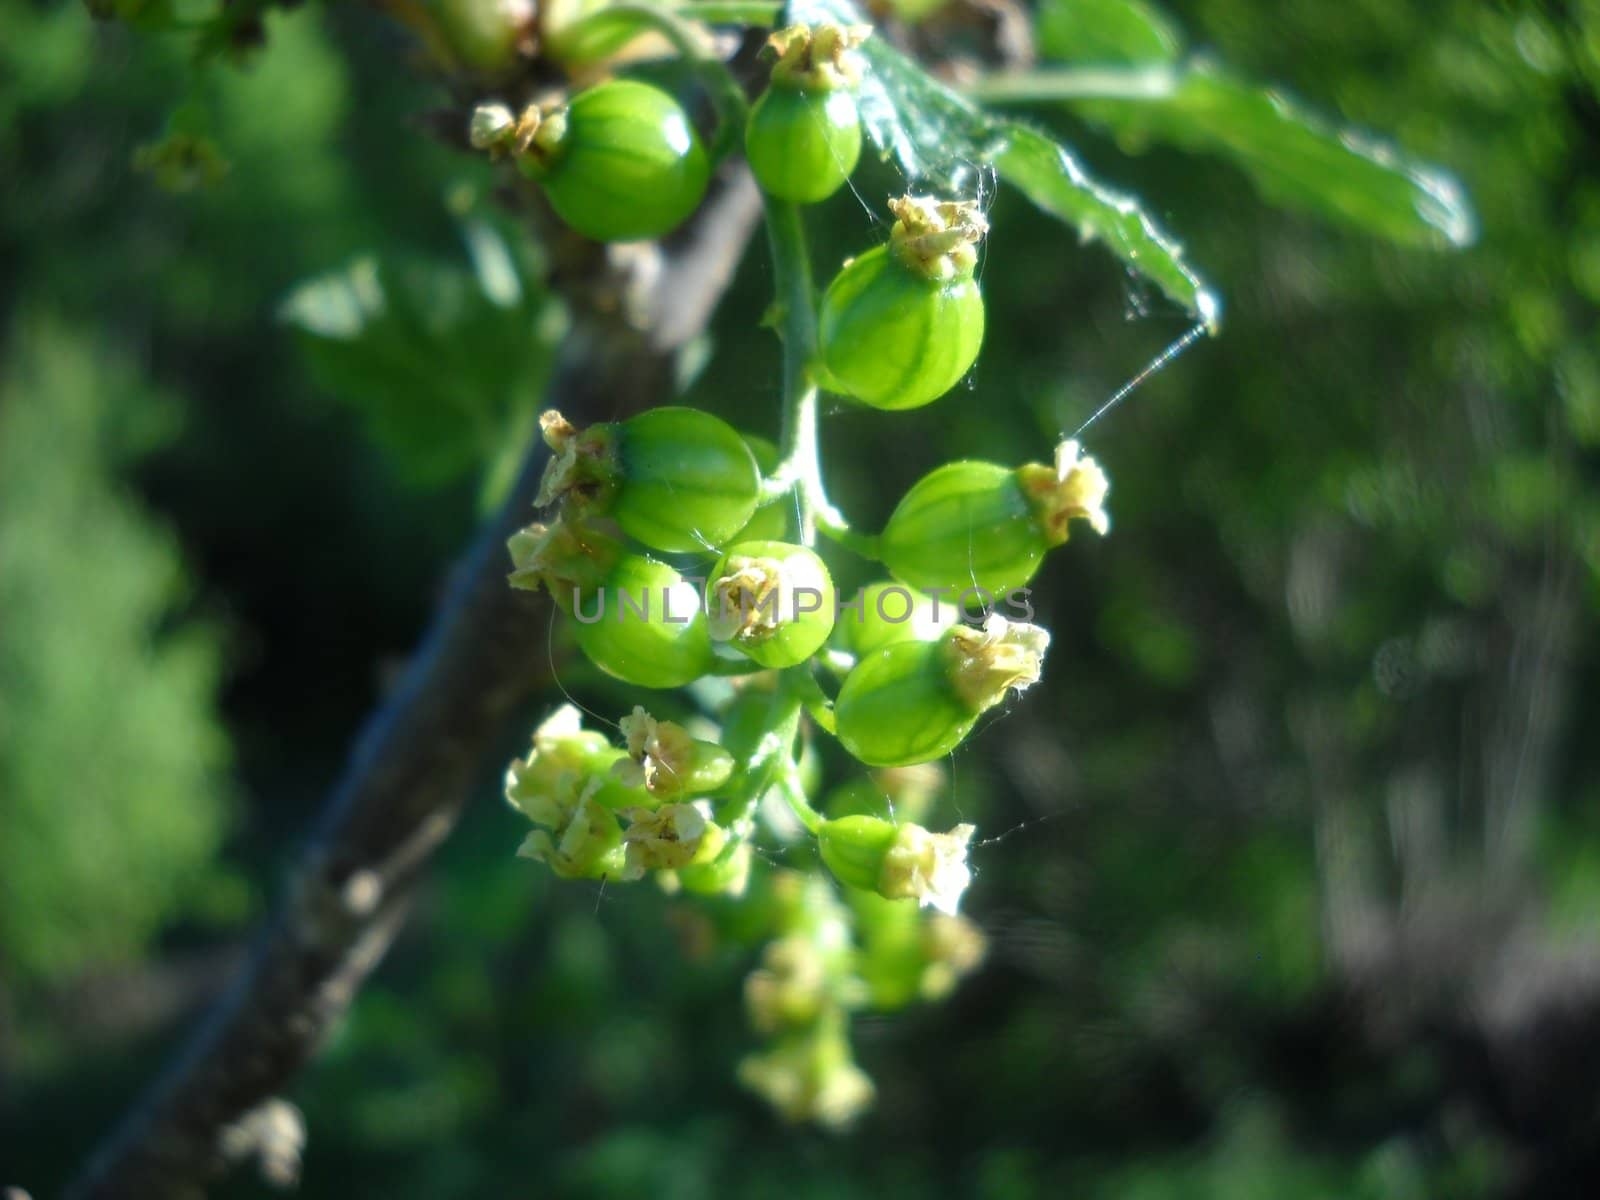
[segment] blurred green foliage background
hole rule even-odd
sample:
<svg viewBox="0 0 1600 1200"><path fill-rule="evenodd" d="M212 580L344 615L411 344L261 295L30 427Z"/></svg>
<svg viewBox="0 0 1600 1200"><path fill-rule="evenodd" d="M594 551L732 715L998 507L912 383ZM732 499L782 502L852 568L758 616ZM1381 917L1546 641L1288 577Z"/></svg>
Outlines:
<svg viewBox="0 0 1600 1200"><path fill-rule="evenodd" d="M1185 1197L1566 1195L1595 1169L1600 1069L1600 804L1593 616L1599 594L1600 6L1589 3L1187 1L1122 37L1098 4L1046 0L1038 28L1046 57L1171 58L1181 38L1248 78L1283 82L1309 110L1379 132L1457 173L1478 212L1480 240L1459 254L1398 245L1357 227L1325 162L1165 127L1160 116L1103 103L1034 108L1108 180L1143 195L1226 299L1225 330L1162 372L1087 438L1113 479L1114 535L1073 541L1035 583L1055 643L1045 681L954 757L948 811L987 834L967 908L991 941L989 964L947 1004L858 1028L858 1056L879 1082L879 1108L850 1136L787 1130L736 1086L743 952L695 949L690 915L648 890L561 885L513 857L519 821L493 800L495 763L401 941L294 1096L309 1122L304 1195L352 1195ZM526 434L560 321L536 286L538 255L490 201L491 170L432 141L421 118L440 101L403 35L359 7L270 14L267 47L241 67L192 68L181 43L93 22L79 6L9 0L0 6L0 1178L50 1195L236 963L359 725L426 620L442 577ZM1013 463L1041 457L1186 324L1116 265L1002 189L983 273L991 331L971 388L916 414L833 411L824 435L835 497L870 526L924 470L959 453ZM763 434L777 425L777 345L748 319L769 302L770 272L756 246L713 328L695 400ZM132 165L176 113L227 159L215 184L173 195ZM819 215L822 265L872 243L870 217L846 194ZM624 693L575 678L586 701L615 709ZM896 184L877 167L857 180L869 200Z"/></svg>

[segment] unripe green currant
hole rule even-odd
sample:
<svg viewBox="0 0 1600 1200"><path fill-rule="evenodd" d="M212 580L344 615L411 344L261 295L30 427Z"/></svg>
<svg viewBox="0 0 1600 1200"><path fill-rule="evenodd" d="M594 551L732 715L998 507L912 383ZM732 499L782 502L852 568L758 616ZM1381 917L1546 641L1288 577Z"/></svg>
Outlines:
<svg viewBox="0 0 1600 1200"><path fill-rule="evenodd" d="M431 18L438 43L459 63L475 71L491 74L505 73L516 61L519 44L532 37L535 20L534 4L529 0L423 0L422 8Z"/></svg>
<svg viewBox="0 0 1600 1200"><path fill-rule="evenodd" d="M778 669L806 661L824 645L834 625L836 600L831 576L820 558L811 549L778 541L737 542L726 550L709 576L707 596L711 637L729 643L763 666Z"/></svg>
<svg viewBox="0 0 1600 1200"><path fill-rule="evenodd" d="M540 183L557 214L570 226L586 236L604 242L644 240L662 236L678 226L699 206L709 179L709 161L698 136L677 100L662 90L630 80L610 80L580 91L565 107L525 110L509 130L500 129L490 141L488 123L473 115L474 144L485 149L510 151L522 172Z"/></svg>
<svg viewBox="0 0 1600 1200"><path fill-rule="evenodd" d="M954 914L971 876L965 857L974 826L963 824L945 834L935 834L914 823L896 823L868 816L851 816L823 822L818 832L819 850L824 863L843 884L891 899L915 899L920 903Z"/></svg>
<svg viewBox="0 0 1600 1200"><path fill-rule="evenodd" d="M732 755L720 745L693 738L683 726L671 721L658 721L637 705L632 714L619 723L627 748L627 755L612 769L617 778L636 787L643 787L656 802L709 795L722 788L731 778L735 765Z"/></svg>
<svg viewBox="0 0 1600 1200"><path fill-rule="evenodd" d="M552 409L539 419L547 443L554 453L542 478L536 503L542 506L561 500L578 516L605 515L616 521L625 533L654 549L672 552L694 552L723 545L751 520L760 500L761 478L754 456L737 430L713 415L689 407L669 406L649 410L622 422L598 424L581 431Z"/></svg>
<svg viewBox="0 0 1600 1200"><path fill-rule="evenodd" d="M608 809L615 809L650 803L649 793L614 776L616 765L627 760L625 752L613 746L603 733L582 729L577 708L565 704L536 729L528 756L513 761L507 772L504 789L506 801L536 823L558 830L566 825L582 800L592 798Z"/></svg>
<svg viewBox="0 0 1600 1200"><path fill-rule="evenodd" d="M818 318L824 385L874 407L889 410L913 409L937 399L957 383L975 362L984 334L984 305L973 274L977 259L974 246L988 227L975 204L908 197L890 203L896 218L888 246L880 246L846 263L825 292Z"/></svg>
<svg viewBox="0 0 1600 1200"><path fill-rule="evenodd" d="M842 636L839 640L850 653L860 658L897 641L932 641L959 618L960 613L954 598L941 601L925 592L890 580L865 585L851 602L840 606L837 630Z"/></svg>
<svg viewBox="0 0 1600 1200"><path fill-rule="evenodd" d="M816 203L835 193L854 170L862 147L859 115L851 91L859 79L859 65L851 51L870 33L870 27L796 26L773 33L767 45L778 57L769 85L750 113L746 129L746 155L756 179L769 195L798 204Z"/></svg>
<svg viewBox="0 0 1600 1200"><path fill-rule="evenodd" d="M724 846L713 860L695 863L677 870L676 878L685 890L697 895L717 895L742 897L748 886L753 856L749 842L739 842L730 846Z"/></svg>
<svg viewBox="0 0 1600 1200"><path fill-rule="evenodd" d="M561 878L627 878L622 829L615 814L590 796L580 801L564 823L550 830L539 828L529 833L518 851L519 855L545 863Z"/></svg>
<svg viewBox="0 0 1600 1200"><path fill-rule="evenodd" d="M856 758L870 766L897 767L933 761L952 751L964 739L980 715L1001 701L1011 689L1021 690L1037 681L1049 636L1044 629L991 615L982 631L958 624L932 642L903 642L890 645L859 661L844 681L833 707L838 738Z"/></svg>
<svg viewBox="0 0 1600 1200"><path fill-rule="evenodd" d="M818 848L823 861L835 878L849 887L875 892L885 858L897 835L897 826L892 822L882 818L858 815L824 821L818 833Z"/></svg>
<svg viewBox="0 0 1600 1200"><path fill-rule="evenodd" d="M586 656L600 669L625 682L648 688L681 687L708 673L713 665L713 653L700 597L693 586L672 566L637 554L623 554L600 586L565 598L575 622L575 639Z"/></svg>
<svg viewBox="0 0 1600 1200"><path fill-rule="evenodd" d="M914 587L924 589L975 587L997 597L1025 585L1034 575L1046 550L1067 541L1070 518L1086 519L1101 534L1109 527L1103 504L1109 485L1094 458L1081 456L1077 442L1068 441L1058 448L1054 468L1034 463L1014 470L986 462L960 461L942 465L913 485L892 513L880 541L882 559L893 575Z"/></svg>
<svg viewBox="0 0 1600 1200"><path fill-rule="evenodd" d="M727 843L727 831L710 819L709 808L705 800L692 803L669 803L653 809L637 808L625 813L630 823L622 836L626 862L620 877L626 880L636 880L649 871L676 870L714 862Z"/></svg>
<svg viewBox="0 0 1600 1200"><path fill-rule="evenodd" d="M577 520L559 520L551 524L534 523L515 533L507 543L513 566L509 581L514 588L535 591L546 587L558 605L569 613L575 592L597 588L607 579L626 550L624 543L610 531L592 522Z"/></svg>
<svg viewBox="0 0 1600 1200"><path fill-rule="evenodd" d="M762 189L772 196L798 204L818 203L834 194L855 169L861 150L861 132L855 100L847 91L809 92L774 83L758 100L751 112L746 135L746 156Z"/></svg>
<svg viewBox="0 0 1600 1200"><path fill-rule="evenodd" d="M1033 577L1049 545L1013 469L986 462L956 461L940 466L913 485L891 514L879 542L883 561L893 576L920 590L970 586L996 596L1022 586Z"/></svg>

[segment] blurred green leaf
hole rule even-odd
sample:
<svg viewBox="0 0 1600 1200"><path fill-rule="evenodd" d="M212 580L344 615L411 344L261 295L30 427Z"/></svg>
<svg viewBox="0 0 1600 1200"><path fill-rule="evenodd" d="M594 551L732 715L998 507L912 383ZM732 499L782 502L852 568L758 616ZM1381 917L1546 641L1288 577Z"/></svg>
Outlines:
<svg viewBox="0 0 1600 1200"><path fill-rule="evenodd" d="M1388 143L1322 121L1277 90L1245 83L1207 61L1196 59L1179 68L1157 66L1134 70L1059 69L997 76L975 85L971 94L988 103L1065 103L1088 121L1115 134L1123 148L1135 152L1154 140L1228 158L1242 168L1265 198L1277 204L1335 220L1401 244L1440 247L1463 247L1476 239L1476 217L1458 182L1448 173L1406 155Z"/></svg>
<svg viewBox="0 0 1600 1200"><path fill-rule="evenodd" d="M1195 61L1177 75L1168 95L1148 99L1128 97L1078 102L1074 107L1086 118L1113 131L1125 145L1154 139L1231 158L1247 173L1264 196L1275 203L1334 219L1403 244L1464 247L1476 237L1476 219L1456 179L1366 135L1325 123L1280 92L1242 82L1209 62Z"/></svg>
<svg viewBox="0 0 1600 1200"><path fill-rule="evenodd" d="M1176 61L1184 41L1174 22L1155 6L1140 0L1043 0L1036 19L1036 38L1041 56L1064 62L1130 65Z"/></svg>
<svg viewBox="0 0 1600 1200"><path fill-rule="evenodd" d="M1192 315L1213 325L1221 307L1202 279L1184 262L1181 249L1134 197L1111 190L1093 179L1071 151L1040 131L1018 122L995 118L937 81L880 36L869 39L862 49L868 65L857 97L864 127L879 151L906 175L910 188L936 188L962 196L978 192L980 168L990 165L1043 210L1072 226L1083 240L1102 240L1131 271L1143 276ZM861 13L846 0L798 0L789 8L789 19L807 23L862 21Z"/></svg>
<svg viewBox="0 0 1600 1200"><path fill-rule="evenodd" d="M560 310L546 296L530 289L506 242L486 223L466 229L474 269L432 262L361 259L344 270L302 284L283 304L280 316L298 331L313 373L331 394L361 411L373 436L414 483L434 486L521 452L549 369L552 345L560 330Z"/></svg>
<svg viewBox="0 0 1600 1200"><path fill-rule="evenodd" d="M189 591L175 540L125 490L121 470L172 430L171 409L94 336L28 311L12 327L0 389L0 696L0 957L9 980L24 984L58 980L88 967L132 960L168 919L229 884L214 861L228 823L227 744L215 708L222 667L220 637L210 625L177 619Z"/></svg>

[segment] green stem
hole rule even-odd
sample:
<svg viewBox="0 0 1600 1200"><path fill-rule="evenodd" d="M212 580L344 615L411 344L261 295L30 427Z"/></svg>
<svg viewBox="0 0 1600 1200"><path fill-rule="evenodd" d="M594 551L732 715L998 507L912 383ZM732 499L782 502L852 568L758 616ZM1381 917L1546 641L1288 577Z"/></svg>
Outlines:
<svg viewBox="0 0 1600 1200"><path fill-rule="evenodd" d="M867 557L876 557L874 539L853 533L843 514L829 502L822 477L818 433L819 391L810 374L819 354L814 288L803 221L798 205L770 197L766 197L766 220L774 268L776 297L783 350L783 421L780 442L780 464L767 485L775 496L793 490L798 498L800 543L813 546L818 531Z"/></svg>
<svg viewBox="0 0 1600 1200"><path fill-rule="evenodd" d="M809 669L803 667L796 670L793 676L795 690L802 700L805 710L820 727L831 734L837 733L832 700Z"/></svg>
<svg viewBox="0 0 1600 1200"><path fill-rule="evenodd" d="M881 557L881 545L877 536L857 532L841 520L836 521L831 519L839 516L838 511L829 506L825 512L820 510L816 513L817 530L826 537L854 553L871 561L878 561Z"/></svg>
<svg viewBox="0 0 1600 1200"><path fill-rule="evenodd" d="M815 461L817 391L810 379L810 368L818 353L815 296L803 220L798 205L769 196L765 198L766 221L774 268L776 300L780 315L780 334L783 350L783 392L784 408L780 452L783 462L803 466L803 460Z"/></svg>
<svg viewBox="0 0 1600 1200"><path fill-rule="evenodd" d="M754 752L747 761L740 781L727 800L718 806L717 818L720 823L744 833L750 824L761 796L777 781L785 763L792 762L792 749L798 730L803 701L801 694L790 680L788 672L783 672L769 707L765 730Z"/></svg>
<svg viewBox="0 0 1600 1200"><path fill-rule="evenodd" d="M786 802L804 827L813 835L817 834L823 821L822 817L810 804L806 796L795 764L791 763L784 768L777 781L778 787Z"/></svg>

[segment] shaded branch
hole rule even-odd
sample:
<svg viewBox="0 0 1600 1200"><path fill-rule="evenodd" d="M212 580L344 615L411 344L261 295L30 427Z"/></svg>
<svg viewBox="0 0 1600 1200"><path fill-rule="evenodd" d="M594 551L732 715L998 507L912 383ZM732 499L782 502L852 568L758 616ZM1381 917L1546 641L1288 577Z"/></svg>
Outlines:
<svg viewBox="0 0 1600 1200"><path fill-rule="evenodd" d="M510 497L464 558L399 688L366 724L276 913L248 964L198 1032L100 1150L68 1194L77 1198L197 1196L237 1158L267 1153L245 1136L316 1050L403 925L416 884L483 774L484 758L505 725L549 680L545 650L551 612L544 598L508 588L505 541L527 518L544 458L542 445L531 450ZM596 272L580 286L565 286L577 310L547 399L562 410L605 418L660 402L671 394L672 352L702 329L738 262L760 207L755 189L741 170L724 183L688 230L667 247L597 255Z"/></svg>

